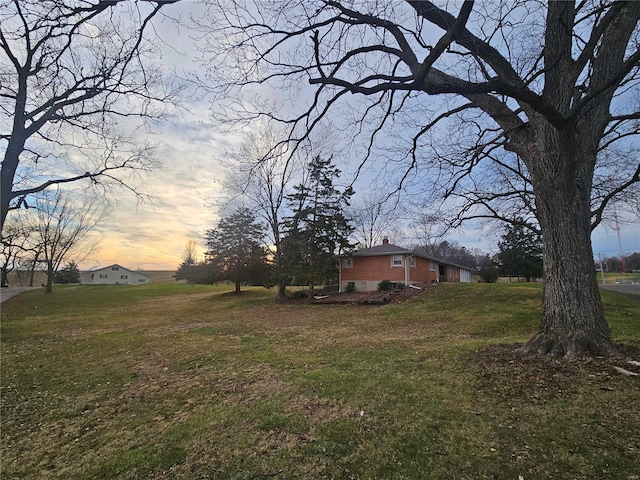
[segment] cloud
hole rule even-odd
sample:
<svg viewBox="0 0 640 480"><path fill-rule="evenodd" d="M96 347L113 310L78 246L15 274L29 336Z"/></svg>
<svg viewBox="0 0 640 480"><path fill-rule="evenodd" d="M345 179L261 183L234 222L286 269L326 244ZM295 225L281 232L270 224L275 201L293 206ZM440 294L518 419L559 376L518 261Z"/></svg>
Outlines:
<svg viewBox="0 0 640 480"><path fill-rule="evenodd" d="M134 195L122 190L112 214L97 229L94 236L101 238L100 248L91 258L84 261L81 266L86 267L116 263L132 268L173 270L180 264L186 243L192 239L201 244L206 230L215 226L218 219L207 203L207 199L219 194L218 185L225 175L221 161L227 152L242 141L244 131L229 133L216 129L210 121L211 111L208 104L194 97L185 103L185 109L171 121L159 127L159 135L154 135L150 140L159 140L159 154L162 166L140 180L140 189L153 197L153 204L139 204ZM166 72L172 69L186 74L195 72L199 68L194 58L195 46L187 30L168 20L156 26L159 33L166 43L161 61ZM357 194L365 194L368 190L389 189L390 174L405 173L406 163L395 161L391 150L390 157L369 160L356 187ZM345 129L343 135L333 136L330 146L336 152L336 160L345 173L341 179L347 182L350 171L359 165L363 157L362 152L355 147ZM477 247L487 251L496 252L500 231L491 235L473 226L451 233L450 238L469 248ZM594 252L613 256L619 253L616 233L599 227L593 235ZM173 15L201 15L206 6L190 2L179 2L166 8ZM625 249L640 249L640 229L636 224L623 227L623 245ZM306 97L301 93L299 97L291 98L299 106ZM272 91L279 101L284 93ZM334 128L338 129L341 119L336 117ZM392 141L393 135L389 133L385 140Z"/></svg>
<svg viewBox="0 0 640 480"><path fill-rule="evenodd" d="M206 200L215 190L216 182L224 177L225 172L219 163L226 151L242 140L241 133L234 136L221 134L200 119L207 118L208 110L200 106L196 106L178 122L163 126L159 151L162 167L142 177L137 188L142 192L151 196L151 203L139 203L133 193L123 190L118 192L113 211L96 229L96 237L101 238L100 247L94 255L82 262L82 268L118 263L131 268L140 268L150 270L173 270L180 264L186 243L192 239L202 245L206 230L215 226L217 218L208 206Z"/></svg>

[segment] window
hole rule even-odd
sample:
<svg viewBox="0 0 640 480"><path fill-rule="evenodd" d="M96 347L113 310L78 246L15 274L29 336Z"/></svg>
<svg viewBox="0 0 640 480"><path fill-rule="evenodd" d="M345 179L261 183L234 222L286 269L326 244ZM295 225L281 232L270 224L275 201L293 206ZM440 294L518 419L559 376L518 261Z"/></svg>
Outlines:
<svg viewBox="0 0 640 480"><path fill-rule="evenodd" d="M121 275L121 277L119 278L123 279L127 279L128 277L128 275Z"/></svg>
<svg viewBox="0 0 640 480"><path fill-rule="evenodd" d="M101 274L100 273L99 278L108 278L108 275L106 274Z"/></svg>
<svg viewBox="0 0 640 480"><path fill-rule="evenodd" d="M401 267L402 265L402 255L393 255L392 260L392 266L395 267Z"/></svg>
<svg viewBox="0 0 640 480"><path fill-rule="evenodd" d="M352 263L352 259L350 258L345 258L343 261L343 268L352 268L353 264Z"/></svg>
<svg viewBox="0 0 640 480"><path fill-rule="evenodd" d="M410 266L411 268L415 268L416 266L416 262L415 257L411 256L413 257L410 257Z"/></svg>
<svg viewBox="0 0 640 480"><path fill-rule="evenodd" d="M145 283L145 279L141 278L139 278L138 281L140 283Z"/></svg>
<svg viewBox="0 0 640 480"><path fill-rule="evenodd" d="M111 269L113 271L119 271L119 267L115 266L112 266Z"/></svg>
<svg viewBox="0 0 640 480"><path fill-rule="evenodd" d="M429 263L429 267L430 271L435 271L436 269L436 263L432 260L430 260Z"/></svg>

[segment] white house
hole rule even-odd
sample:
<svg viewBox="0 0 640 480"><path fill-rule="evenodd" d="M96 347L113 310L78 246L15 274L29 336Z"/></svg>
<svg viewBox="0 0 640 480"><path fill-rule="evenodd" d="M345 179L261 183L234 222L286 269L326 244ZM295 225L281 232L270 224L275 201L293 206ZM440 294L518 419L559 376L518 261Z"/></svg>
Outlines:
<svg viewBox="0 0 640 480"><path fill-rule="evenodd" d="M84 272L81 277L81 283L89 285L107 284L112 285L138 285L151 283L151 280L146 276L140 273L134 272L126 268L116 264L106 267L86 272Z"/></svg>

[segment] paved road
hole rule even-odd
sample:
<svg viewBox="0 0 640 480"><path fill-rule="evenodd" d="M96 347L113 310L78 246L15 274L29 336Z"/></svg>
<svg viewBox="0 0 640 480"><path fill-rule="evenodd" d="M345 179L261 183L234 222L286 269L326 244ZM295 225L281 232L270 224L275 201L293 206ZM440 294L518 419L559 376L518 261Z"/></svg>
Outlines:
<svg viewBox="0 0 640 480"><path fill-rule="evenodd" d="M0 302L1 303L25 291L41 287L10 287L8 288L0 288Z"/></svg>
<svg viewBox="0 0 640 480"><path fill-rule="evenodd" d="M640 297L640 285L636 284L606 284L604 285L600 285L600 288L616 291L627 294L635 295Z"/></svg>

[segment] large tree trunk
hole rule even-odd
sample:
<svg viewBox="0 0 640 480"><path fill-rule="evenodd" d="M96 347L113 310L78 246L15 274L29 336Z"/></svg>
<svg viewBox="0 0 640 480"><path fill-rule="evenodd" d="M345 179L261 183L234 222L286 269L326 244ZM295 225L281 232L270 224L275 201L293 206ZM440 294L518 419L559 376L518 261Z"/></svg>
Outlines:
<svg viewBox="0 0 640 480"><path fill-rule="evenodd" d="M51 261L47 261L47 282L46 284L45 293L52 293L52 289L55 273L52 262Z"/></svg>
<svg viewBox="0 0 640 480"><path fill-rule="evenodd" d="M2 231L7 217L12 196L14 178L18 165L18 149L20 145L16 146L16 142L10 142L10 144L7 148L0 170L0 232Z"/></svg>
<svg viewBox="0 0 640 480"><path fill-rule="evenodd" d="M1 287L7 287L9 286L8 281L8 269L4 266L0 268L1 279L0 280Z"/></svg>
<svg viewBox="0 0 640 480"><path fill-rule="evenodd" d="M34 279L35 268L36 268L39 256L37 252L34 257L34 259L30 269L29 286L29 287L33 287Z"/></svg>
<svg viewBox="0 0 640 480"><path fill-rule="evenodd" d="M549 128L544 134L544 139L538 145L542 157L532 163L530 168L536 194L537 217L543 234L544 281L541 324L538 333L525 345L525 351L574 358L587 354L604 355L613 355L617 353L606 321L595 274L591 241L590 208L590 192L593 167L596 159L584 155L584 150L577 144L574 131L559 132Z"/></svg>
<svg viewBox="0 0 640 480"><path fill-rule="evenodd" d="M605 320L592 259L592 252L588 224L586 229L576 214L568 210L559 197L556 202L558 206L550 219L539 218L545 226L544 231L545 240L543 253L544 263L544 282L541 325L539 331L529 342L526 347L529 352L544 353L571 358L579 357L584 354L610 355L615 353L609 329Z"/></svg>

